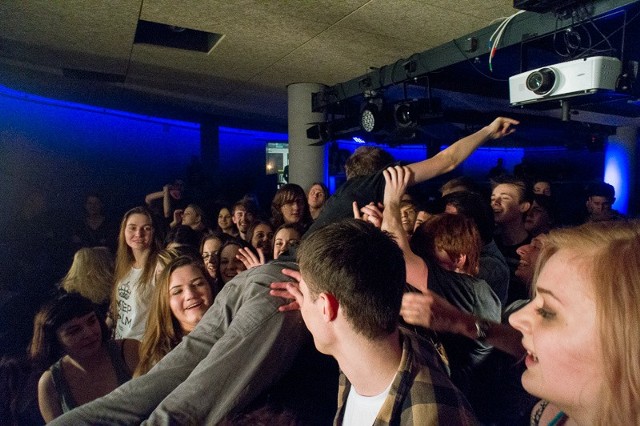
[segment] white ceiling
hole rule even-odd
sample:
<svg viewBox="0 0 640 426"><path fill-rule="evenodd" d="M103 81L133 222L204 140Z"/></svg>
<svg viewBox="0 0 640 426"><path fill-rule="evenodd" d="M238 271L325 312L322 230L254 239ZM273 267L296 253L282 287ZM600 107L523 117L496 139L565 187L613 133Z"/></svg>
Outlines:
<svg viewBox="0 0 640 426"><path fill-rule="evenodd" d="M0 4L0 83L27 90L37 90L49 96L75 97L88 103L104 94L135 97L144 102L159 102L211 114L286 123L286 86L296 82L315 82L331 85L354 78L367 72L370 67L379 67L428 49L487 26L494 20L514 13L511 0L157 0L4 0ZM138 19L221 34L225 37L210 54L133 43ZM105 83L98 80L76 81L62 75L63 68L127 76L123 83Z"/></svg>

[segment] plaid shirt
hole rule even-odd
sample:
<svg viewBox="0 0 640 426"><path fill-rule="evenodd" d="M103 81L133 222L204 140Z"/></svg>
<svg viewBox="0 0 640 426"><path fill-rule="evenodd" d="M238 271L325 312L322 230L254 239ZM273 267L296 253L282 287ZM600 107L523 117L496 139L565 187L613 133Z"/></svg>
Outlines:
<svg viewBox="0 0 640 426"><path fill-rule="evenodd" d="M424 346L427 342L419 346L417 339L403 332L403 351L400 365L387 397L384 402L372 426L403 425L427 426L432 425L453 425L457 426L476 425L477 422L467 401L463 395L451 382L438 363L434 347ZM333 425L341 426L351 385L345 375L341 373L338 397L338 409Z"/></svg>

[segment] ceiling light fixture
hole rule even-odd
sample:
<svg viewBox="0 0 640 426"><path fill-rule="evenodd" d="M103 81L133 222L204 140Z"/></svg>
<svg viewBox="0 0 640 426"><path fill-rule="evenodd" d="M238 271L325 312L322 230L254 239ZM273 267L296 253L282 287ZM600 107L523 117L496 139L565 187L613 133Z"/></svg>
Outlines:
<svg viewBox="0 0 640 426"><path fill-rule="evenodd" d="M381 129L383 122L381 108L375 101L371 100L365 104L361 111L360 118L360 122L362 129L366 132L370 133Z"/></svg>

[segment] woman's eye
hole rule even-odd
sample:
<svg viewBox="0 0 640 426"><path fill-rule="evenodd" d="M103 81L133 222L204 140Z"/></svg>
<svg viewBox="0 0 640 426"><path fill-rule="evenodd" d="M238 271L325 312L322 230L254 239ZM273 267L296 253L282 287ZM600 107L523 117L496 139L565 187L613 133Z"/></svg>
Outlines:
<svg viewBox="0 0 640 426"><path fill-rule="evenodd" d="M555 317L555 313L553 313L543 308L538 308L537 311L538 315L539 315L544 319L551 319Z"/></svg>

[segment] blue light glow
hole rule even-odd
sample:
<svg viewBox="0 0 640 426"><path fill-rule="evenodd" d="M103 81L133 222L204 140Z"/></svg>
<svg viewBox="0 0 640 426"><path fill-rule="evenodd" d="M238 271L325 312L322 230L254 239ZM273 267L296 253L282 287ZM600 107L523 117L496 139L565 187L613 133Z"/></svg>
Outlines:
<svg viewBox="0 0 640 426"><path fill-rule="evenodd" d="M110 109L66 101L57 100L14 90L5 86L0 85L0 96L26 102L44 104L42 105L55 106L70 109L76 109L80 111L97 113L141 121L145 121L156 124L163 124L188 128L191 129L200 129L200 124L198 123L174 120L132 113L124 111Z"/></svg>
<svg viewBox="0 0 640 426"><path fill-rule="evenodd" d="M184 179L192 159L200 157L200 124L148 116L52 99L20 92L0 86L0 154L1 162L0 175L5 183L4 192L5 203L0 206L0 216L9 218L19 211L28 196L42 196L52 211L74 211L82 204L84 195L90 191L99 191L108 201L108 209L117 212L143 202L145 194L162 189L163 185L179 177Z"/></svg>
<svg viewBox="0 0 640 426"><path fill-rule="evenodd" d="M629 187L628 183L630 178L629 170L631 161L630 156L625 147L620 143L616 143L615 138L610 138L605 154L605 164L604 181L614 186L615 190L616 198L613 208L624 214L628 212L629 194Z"/></svg>

